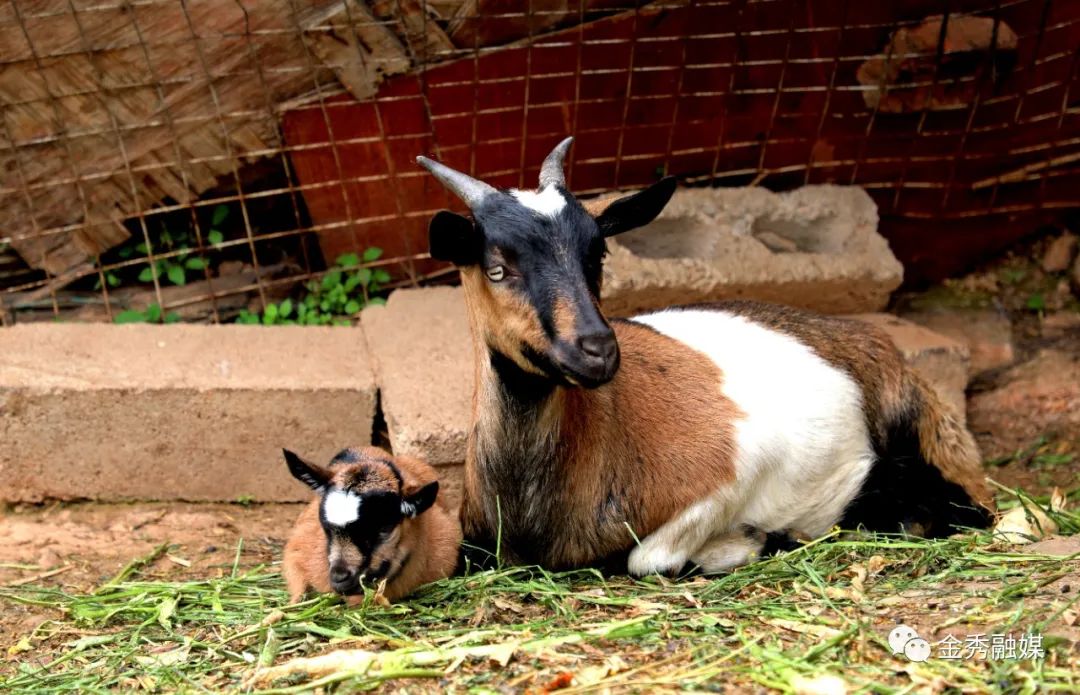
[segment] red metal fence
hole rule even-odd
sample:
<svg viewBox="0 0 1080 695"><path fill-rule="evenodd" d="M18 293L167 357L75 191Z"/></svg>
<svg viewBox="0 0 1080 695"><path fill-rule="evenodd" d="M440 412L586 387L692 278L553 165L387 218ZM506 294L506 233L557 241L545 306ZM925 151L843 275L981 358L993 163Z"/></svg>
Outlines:
<svg viewBox="0 0 1080 695"><path fill-rule="evenodd" d="M367 96L350 81L350 58L333 60L310 37L343 35L340 21L324 19L353 5L292 0L290 22L246 10L217 36L189 21L191 41L232 40L247 53L219 73L211 66L161 90L210 90L228 78L293 85L280 75L303 75L307 92L300 99L276 93L228 112L216 95L217 112L185 114L221 126L229 152L201 158L180 149L157 156L156 165L181 169L208 161L220 163L217 184L189 197L176 192L149 205L137 196L125 227L145 243L122 259L104 246L69 277L55 267L21 268L0 292L9 310L63 313L78 292L103 299L105 316L116 314L108 287L159 260L204 259L188 271L206 285L176 298L165 274L143 283L166 309L210 305L197 317L228 321L239 311L297 294L297 282L322 277L339 254L378 246L384 253L373 264L404 284L446 276L448 270L426 259L425 223L435 209L457 205L412 160L423 152L500 186L532 186L544 154L567 133L577 138L568 165L569 184L579 195L639 186L671 173L690 185L762 185L779 190L813 182L864 186L878 203L884 232L914 281L956 271L1079 206L1080 160L1080 3L1064 0L880 0L670 0L645 4L562 0L397 3L396 15L369 2L361 18L350 15L345 52L375 52L355 26L368 22L395 34L407 54ZM4 154L2 200L9 210L51 182L28 182L19 172L42 140L15 128L14 115L28 103L53 101L58 119L65 113L63 97L24 88L23 101L11 101L9 84L0 148ZM56 4L53 15L26 9L0 17L0 35L34 45L30 22L121 7ZM0 71L45 69L51 56L15 50L0 54ZM300 58L275 65L267 42L286 37L304 49ZM78 222L0 238L16 247L30 236L79 232ZM157 241L166 220L178 220L189 240L180 245ZM251 126L252 113L268 134L242 139L232 133ZM111 119L117 148L136 136L115 128L123 113ZM86 91L120 90L99 78ZM158 125L169 113L164 105L152 114ZM87 55L115 49L83 46Z"/></svg>

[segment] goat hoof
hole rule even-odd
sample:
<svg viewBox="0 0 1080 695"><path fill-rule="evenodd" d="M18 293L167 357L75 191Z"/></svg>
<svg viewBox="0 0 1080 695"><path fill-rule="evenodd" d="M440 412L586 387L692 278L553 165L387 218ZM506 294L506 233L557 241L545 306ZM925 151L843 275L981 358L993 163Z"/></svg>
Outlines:
<svg viewBox="0 0 1080 695"><path fill-rule="evenodd" d="M674 576L682 569L689 559L685 554L673 553L668 548L649 548L640 545L631 552L627 562L629 574L639 577L656 574L670 576Z"/></svg>

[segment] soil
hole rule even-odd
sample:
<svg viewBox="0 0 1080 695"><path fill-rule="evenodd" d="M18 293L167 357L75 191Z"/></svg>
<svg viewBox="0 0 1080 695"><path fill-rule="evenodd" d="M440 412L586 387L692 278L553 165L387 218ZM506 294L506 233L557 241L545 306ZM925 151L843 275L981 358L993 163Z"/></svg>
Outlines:
<svg viewBox="0 0 1080 695"><path fill-rule="evenodd" d="M932 293L944 290L964 302L997 309L1012 322L1015 363L974 377L968 388L968 425L977 438L992 479L1009 487L1020 487L1032 494L1047 495L1054 486L1075 494L1080 493L1080 287L1070 287L1068 271L1047 272L1042 265L1062 235L1053 234L1019 246L1003 257L958 280L948 281Z"/></svg>
<svg viewBox="0 0 1080 695"><path fill-rule="evenodd" d="M258 505L174 503L106 504L86 502L48 505L20 505L0 513L0 586L31 583L58 587L74 592L86 592L108 581L134 560L151 555L160 544L167 543L169 548L140 572L140 577L170 581L217 576L230 571L238 556L240 568L278 563L288 533L303 504L264 504ZM5 601L0 609L0 650L5 648L52 615L50 611Z"/></svg>

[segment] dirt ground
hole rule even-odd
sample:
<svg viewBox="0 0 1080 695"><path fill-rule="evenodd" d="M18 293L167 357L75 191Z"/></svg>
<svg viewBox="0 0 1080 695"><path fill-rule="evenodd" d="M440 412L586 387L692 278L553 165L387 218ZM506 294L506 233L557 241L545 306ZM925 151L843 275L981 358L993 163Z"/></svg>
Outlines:
<svg viewBox="0 0 1080 695"><path fill-rule="evenodd" d="M207 578L230 572L236 560L242 568L279 562L288 531L303 505L295 504L254 505L175 503L107 504L85 502L39 506L21 505L0 513L0 586L34 583L86 593L114 577L132 562L152 555L161 544L169 543L168 548L140 572L144 577L174 581L189 578ZM50 617L50 611L5 601L0 611L0 650Z"/></svg>

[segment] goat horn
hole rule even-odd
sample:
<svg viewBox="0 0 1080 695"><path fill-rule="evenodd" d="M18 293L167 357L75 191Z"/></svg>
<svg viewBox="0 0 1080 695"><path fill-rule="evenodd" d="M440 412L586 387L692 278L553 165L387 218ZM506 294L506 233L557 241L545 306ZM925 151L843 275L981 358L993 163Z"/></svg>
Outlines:
<svg viewBox="0 0 1080 695"><path fill-rule="evenodd" d="M569 148L573 141L573 137L567 137L554 148L544 161L539 176L540 190L552 185L565 187L564 162Z"/></svg>
<svg viewBox="0 0 1080 695"><path fill-rule="evenodd" d="M495 188L468 175L450 168L440 163L423 156L418 156L416 160L418 164L427 170L447 188L465 202L471 210L476 207L488 196L498 192Z"/></svg>

